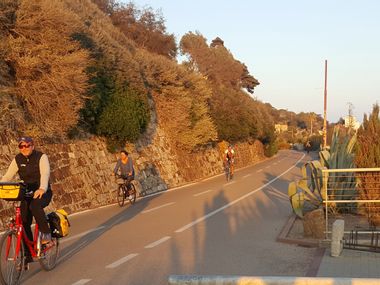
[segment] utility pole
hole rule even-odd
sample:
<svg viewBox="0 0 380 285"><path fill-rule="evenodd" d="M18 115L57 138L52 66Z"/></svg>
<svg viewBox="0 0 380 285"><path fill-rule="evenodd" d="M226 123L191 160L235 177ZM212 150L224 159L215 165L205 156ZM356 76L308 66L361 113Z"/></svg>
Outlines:
<svg viewBox="0 0 380 285"><path fill-rule="evenodd" d="M324 114L323 131L323 148L325 151L327 144L327 60L325 60L325 75L324 92Z"/></svg>

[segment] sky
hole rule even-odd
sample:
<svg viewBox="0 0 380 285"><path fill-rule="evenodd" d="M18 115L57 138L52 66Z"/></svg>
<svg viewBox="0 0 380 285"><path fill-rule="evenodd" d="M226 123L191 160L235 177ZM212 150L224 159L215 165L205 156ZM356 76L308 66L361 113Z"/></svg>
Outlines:
<svg viewBox="0 0 380 285"><path fill-rule="evenodd" d="M380 78L380 0L321 0L315 1L297 0L268 0L264 1L250 0L193 0L189 1L159 0L133 0L139 8L150 7L162 13L168 33L174 34L178 43L185 33L199 31L210 42L219 36L235 58L247 65L249 71L261 84L255 88L254 96L262 102L269 103L276 108L297 112L314 112L323 116L325 59L327 61L327 121L337 122L340 117L347 116L351 105L353 115L362 122L364 113L370 114L374 103L380 103L380 94L379 90Z"/></svg>

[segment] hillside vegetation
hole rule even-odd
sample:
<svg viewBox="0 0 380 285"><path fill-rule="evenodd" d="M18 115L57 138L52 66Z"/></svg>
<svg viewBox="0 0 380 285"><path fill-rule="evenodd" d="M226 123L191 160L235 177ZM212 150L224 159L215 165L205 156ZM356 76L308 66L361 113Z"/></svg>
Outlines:
<svg viewBox="0 0 380 285"><path fill-rule="evenodd" d="M245 64L235 59L219 37L208 45L207 40L199 33L190 32L184 35L177 46L175 36L167 33L163 16L149 8L139 9L132 3L122 5L112 0L2 0L0 4L0 101L12 98L22 110L23 116L14 114L14 120L18 121L19 132L58 141L93 134L106 137L112 147L122 146L127 141L136 142L147 128L154 112L157 116L158 123L175 146L188 150L219 140L234 142L259 139L267 145L267 149L275 151L274 121L273 108L254 99L251 95L259 82L249 72ZM179 52L187 57L186 61L178 63L175 58Z"/></svg>

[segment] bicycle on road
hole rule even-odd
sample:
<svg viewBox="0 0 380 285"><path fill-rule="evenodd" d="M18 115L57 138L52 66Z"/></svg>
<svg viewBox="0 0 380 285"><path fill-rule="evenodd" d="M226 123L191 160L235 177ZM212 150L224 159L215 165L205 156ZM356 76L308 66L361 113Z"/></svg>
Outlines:
<svg viewBox="0 0 380 285"><path fill-rule="evenodd" d="M20 204L19 202L25 199L33 199L33 192L28 190L24 184L20 183L1 183L0 184L0 199L8 201L14 201L15 216L10 219L7 229L0 239L0 278L1 284L18 284L21 278L23 271L27 269L27 265L24 247L27 246L34 262L37 260L45 271L51 271L56 265L59 253L59 238L55 237L52 237L52 241L46 244L41 244L41 234L38 228L38 224L35 225L33 241L30 241L26 235L22 222L21 215Z"/></svg>
<svg viewBox="0 0 380 285"><path fill-rule="evenodd" d="M122 176L118 174L115 174L116 182L118 183L117 196L118 205L121 207L124 205L126 199L128 199L131 204L134 204L136 200L136 190L134 185L130 180L128 183L128 180Z"/></svg>
<svg viewBox="0 0 380 285"><path fill-rule="evenodd" d="M233 179L233 163L231 161L227 160L225 163L225 170L226 180L229 181Z"/></svg>

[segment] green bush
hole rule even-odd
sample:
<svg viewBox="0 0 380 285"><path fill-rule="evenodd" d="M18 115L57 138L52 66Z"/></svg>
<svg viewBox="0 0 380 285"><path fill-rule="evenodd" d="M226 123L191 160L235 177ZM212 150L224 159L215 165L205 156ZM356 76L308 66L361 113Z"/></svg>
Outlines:
<svg viewBox="0 0 380 285"><path fill-rule="evenodd" d="M214 86L213 94L210 100L210 104L211 116L217 128L219 139L232 142L245 141L249 139L254 139L258 138L259 134L258 128L261 124L260 115L257 109L258 109L254 100L242 92L229 89L222 87L221 88Z"/></svg>
<svg viewBox="0 0 380 285"><path fill-rule="evenodd" d="M310 146L309 151L319 151L322 143L323 137L318 135L313 135L308 139L310 142ZM305 144L306 146L306 143Z"/></svg>
<svg viewBox="0 0 380 285"><path fill-rule="evenodd" d="M110 69L105 56L101 51L92 38L86 33L81 32L71 34L71 39L80 43L81 47L89 51L92 59L93 59L92 64L86 69L86 73L90 79L88 80L89 87L86 94L86 100L84 106L80 111L80 120L78 126L91 133L95 134L99 124L99 118L110 99L116 88L114 71ZM71 131L75 137L75 127Z"/></svg>
<svg viewBox="0 0 380 285"><path fill-rule="evenodd" d="M278 151L278 149L277 142L272 142L272 143L265 145L264 146L264 152L265 156L270 157L271 157L277 153Z"/></svg>
<svg viewBox="0 0 380 285"><path fill-rule="evenodd" d="M127 90L115 92L112 97L109 104L105 108L99 119L99 124L97 129L97 133L106 137L109 142L116 146L124 146L126 141L135 142L146 128L149 118L149 110L147 101L141 96L128 88Z"/></svg>
<svg viewBox="0 0 380 285"><path fill-rule="evenodd" d="M264 130L264 134L262 138L260 138L260 139L264 145L264 154L268 157L270 157L274 155L278 152L278 144L273 124L272 126L266 126Z"/></svg>
<svg viewBox="0 0 380 285"><path fill-rule="evenodd" d="M90 77L89 83L91 87L89 89L87 93L88 98L85 102L85 106L81 109L80 116L81 117L80 124L85 129L90 132L96 134L99 123L100 118L105 108L109 103L110 99L115 92L115 88L116 88L112 73L108 71L106 67L101 64L91 66L86 70Z"/></svg>

